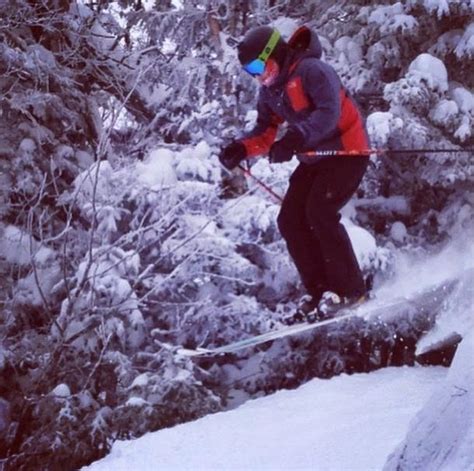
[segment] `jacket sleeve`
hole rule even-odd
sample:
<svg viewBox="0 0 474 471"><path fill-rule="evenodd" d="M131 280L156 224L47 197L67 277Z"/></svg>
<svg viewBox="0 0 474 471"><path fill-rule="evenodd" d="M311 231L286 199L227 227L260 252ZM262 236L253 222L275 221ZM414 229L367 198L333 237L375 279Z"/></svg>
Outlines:
<svg viewBox="0 0 474 471"><path fill-rule="evenodd" d="M309 148L313 148L317 147L319 143L326 139L336 130L341 113L340 94L340 82L335 72L328 66L320 62L312 61L307 63L301 73L304 90L311 101L315 109L303 120L293 124L302 134L304 138L305 147Z"/></svg>
<svg viewBox="0 0 474 471"><path fill-rule="evenodd" d="M257 108L258 115L255 127L252 131L241 139L246 149L247 157L252 157L268 153L268 152L276 137L279 124L284 121L272 111L270 107L266 102L261 90L259 97Z"/></svg>

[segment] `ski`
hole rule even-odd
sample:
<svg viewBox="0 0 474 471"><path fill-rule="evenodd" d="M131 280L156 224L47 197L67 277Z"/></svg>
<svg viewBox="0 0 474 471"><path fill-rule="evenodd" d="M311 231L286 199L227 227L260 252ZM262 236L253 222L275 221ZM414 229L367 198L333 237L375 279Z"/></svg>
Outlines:
<svg viewBox="0 0 474 471"><path fill-rule="evenodd" d="M288 326L287 325L271 331L226 345L212 349L200 348L193 350L181 348L177 353L187 356L196 356L217 355L227 353L231 353L246 348L254 346L291 335L301 334L301 333L318 328L356 316L356 312L345 312L345 309L341 309L336 317L313 323L303 322Z"/></svg>
<svg viewBox="0 0 474 471"><path fill-rule="evenodd" d="M440 296L445 296L452 291L458 280L449 280L427 289L410 297L398 297L391 300L387 303L381 303L377 299L368 301L355 307L342 308L336 312L334 317L311 323L306 321L291 325L283 325L273 330L225 345L213 348L203 348L189 349L182 347L176 350L178 354L188 357L198 357L215 356L232 353L248 348L253 347L275 340L310 332L327 326L354 318L369 319L376 318L389 310L395 310L400 307L404 309L431 309L440 304Z"/></svg>

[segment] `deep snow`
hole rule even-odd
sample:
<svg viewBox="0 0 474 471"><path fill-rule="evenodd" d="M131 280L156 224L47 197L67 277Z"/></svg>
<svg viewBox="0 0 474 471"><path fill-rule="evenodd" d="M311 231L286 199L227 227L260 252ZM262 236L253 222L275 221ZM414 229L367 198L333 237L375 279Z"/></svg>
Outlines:
<svg viewBox="0 0 474 471"><path fill-rule="evenodd" d="M254 470L305 469L331 471L381 470L387 457L404 438L410 421L426 401L435 387L442 382L447 370L442 368L405 367L384 369L368 374L344 375L328 380L316 379L294 391L281 391L270 396L250 401L235 410L207 416L199 420L149 434L137 440L116 442L110 455L84 469L91 471L114 470L140 471L149 470Z"/></svg>
<svg viewBox="0 0 474 471"><path fill-rule="evenodd" d="M409 470L414 471L436 470L443 471L461 471L474 469L474 422L473 418L474 408L474 331L470 330L464 337L459 346L445 381L437 387L433 394L420 412L411 423L405 440L390 457L383 471Z"/></svg>

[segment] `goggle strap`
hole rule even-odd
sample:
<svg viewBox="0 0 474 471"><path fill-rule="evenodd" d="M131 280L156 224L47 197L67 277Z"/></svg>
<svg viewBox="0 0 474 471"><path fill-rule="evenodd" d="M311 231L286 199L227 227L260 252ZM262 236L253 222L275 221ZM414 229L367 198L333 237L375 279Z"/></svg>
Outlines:
<svg viewBox="0 0 474 471"><path fill-rule="evenodd" d="M263 60L261 61L266 62L269 56L270 56L274 49L280 38L280 34L277 30L273 30L272 34L263 50L258 57L258 59Z"/></svg>

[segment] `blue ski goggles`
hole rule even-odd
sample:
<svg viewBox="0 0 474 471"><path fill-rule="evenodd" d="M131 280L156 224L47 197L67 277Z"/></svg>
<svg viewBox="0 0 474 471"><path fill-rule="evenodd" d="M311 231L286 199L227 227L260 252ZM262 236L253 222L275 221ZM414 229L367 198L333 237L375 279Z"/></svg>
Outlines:
<svg viewBox="0 0 474 471"><path fill-rule="evenodd" d="M258 76L263 74L266 66L266 62L274 50L280 38L280 33L276 30L274 30L263 50L256 59L245 65L243 67L246 72L253 76Z"/></svg>
<svg viewBox="0 0 474 471"><path fill-rule="evenodd" d="M246 72L253 76L257 76L262 75L265 69L265 67L266 63L260 59L258 58L254 60L247 64L243 67Z"/></svg>

